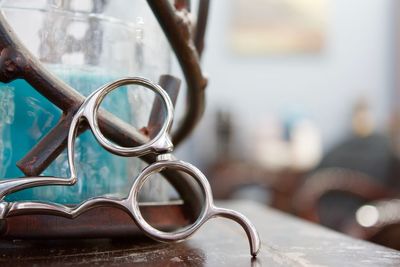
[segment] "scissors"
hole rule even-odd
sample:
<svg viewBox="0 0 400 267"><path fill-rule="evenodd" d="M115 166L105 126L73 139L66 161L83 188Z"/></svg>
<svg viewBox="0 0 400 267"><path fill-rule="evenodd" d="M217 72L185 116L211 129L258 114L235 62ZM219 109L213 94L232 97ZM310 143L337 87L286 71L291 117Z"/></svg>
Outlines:
<svg viewBox="0 0 400 267"><path fill-rule="evenodd" d="M111 206L118 208L126 212L143 232L152 239L162 242L176 242L184 240L191 236L208 220L215 217L222 217L230 219L240 224L245 231L249 242L251 255L255 258L260 248L260 238L254 225L243 215L236 211L215 206L210 185L206 177L198 168L191 164L177 159L171 154L173 147L169 134L172 125L174 109L168 94L158 85L141 77L130 77L120 79L105 85L95 91L87 97L73 117L69 130L67 148L70 176L66 178L49 176L25 177L5 180L0 182L0 220L12 216L27 214L47 214L65 217L72 219L89 210L96 207ZM15 202L8 202L4 200L6 195L28 188L39 186L58 185L71 186L75 184L78 178L74 161L74 148L79 126L83 121L87 122L96 139L103 148L116 155L127 157L137 157L152 153L157 154L157 160L143 169L134 181L127 197L123 198L106 197L97 197L91 198L73 207L52 203L27 201ZM98 124L98 109L107 94L119 87L128 85L138 85L150 89L160 97L165 108L166 115L160 131L150 141L135 147L126 147L120 146L108 140L102 133ZM184 172L193 178L200 187L204 196L202 209L196 222L175 231L167 232L159 230L150 225L143 217L139 208L138 194L148 178L166 169L173 169Z"/></svg>

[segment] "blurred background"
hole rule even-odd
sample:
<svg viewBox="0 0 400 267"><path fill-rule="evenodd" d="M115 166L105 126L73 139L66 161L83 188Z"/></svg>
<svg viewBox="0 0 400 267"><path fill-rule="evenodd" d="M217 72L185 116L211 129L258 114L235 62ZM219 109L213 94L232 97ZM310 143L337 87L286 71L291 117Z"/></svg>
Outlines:
<svg viewBox="0 0 400 267"><path fill-rule="evenodd" d="M399 139L400 135L398 74L399 58L398 48L400 4L393 0L254 0L250 2L242 0L220 0L211 2L203 66L209 78L207 93L207 108L201 123L192 136L178 151L179 156L193 162L205 170L213 187L215 197L221 199L251 199L342 232L398 249L400 249L400 204L396 199L400 192Z"/></svg>

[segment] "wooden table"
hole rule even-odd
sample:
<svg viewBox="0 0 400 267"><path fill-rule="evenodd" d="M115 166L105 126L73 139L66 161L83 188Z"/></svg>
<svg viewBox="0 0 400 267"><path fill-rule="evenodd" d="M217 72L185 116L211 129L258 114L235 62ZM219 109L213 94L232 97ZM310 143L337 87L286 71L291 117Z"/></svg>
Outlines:
<svg viewBox="0 0 400 267"><path fill-rule="evenodd" d="M357 240L298 219L252 202L239 201L219 203L223 206L235 209L242 212L252 220L258 229L262 240L262 247L259 256L255 259L250 258L247 240L244 233L238 225L224 219L214 219L208 223L188 241L172 244L166 244L158 243L142 237L135 237L135 241L123 240L98 240L40 241L0 241L0 266L119 266L270 266L299 266L306 267L338 266L360 266L364 267L373 266L400 266L400 252L360 240Z"/></svg>

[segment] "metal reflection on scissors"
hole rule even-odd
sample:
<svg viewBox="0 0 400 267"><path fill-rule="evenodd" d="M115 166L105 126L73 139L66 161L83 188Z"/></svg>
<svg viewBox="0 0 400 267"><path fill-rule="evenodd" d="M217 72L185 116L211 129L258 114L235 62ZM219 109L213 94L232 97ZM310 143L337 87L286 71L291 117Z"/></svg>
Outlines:
<svg viewBox="0 0 400 267"><path fill-rule="evenodd" d="M251 255L256 256L260 248L260 241L259 236L253 224L243 215L235 211L216 207L213 202L212 191L207 179L201 171L191 164L174 158L172 154L173 146L168 133L173 123L173 106L168 95L160 86L142 78L123 78L105 85L88 96L74 116L69 129L67 149L70 174L69 178L47 176L18 178L5 180L0 182L0 220L12 216L27 214L48 214L71 218L76 217L92 208L104 206L113 206L123 210L128 213L136 224L145 234L154 239L163 242L174 242L181 241L191 236L208 220L215 217L224 217L233 220L241 225L246 232L249 242ZM135 180L127 197L123 198L101 197L91 198L74 207L69 207L55 203L35 202L30 201L12 202L5 201L4 197L11 193L36 186L61 185L73 186L78 179L74 161L74 147L79 125L85 119L96 139L103 148L116 155L127 157L137 157L152 153L158 154L157 161L144 168ZM147 142L137 147L122 147L111 142L102 134L97 119L98 110L102 101L108 93L123 85L138 85L146 87L160 96L166 111L165 119L162 127L158 134ZM143 217L139 208L138 195L141 188L149 177L153 174L160 172L165 169L174 169L188 174L199 184L204 196L201 214L194 223L176 231L168 232L160 231L149 224Z"/></svg>

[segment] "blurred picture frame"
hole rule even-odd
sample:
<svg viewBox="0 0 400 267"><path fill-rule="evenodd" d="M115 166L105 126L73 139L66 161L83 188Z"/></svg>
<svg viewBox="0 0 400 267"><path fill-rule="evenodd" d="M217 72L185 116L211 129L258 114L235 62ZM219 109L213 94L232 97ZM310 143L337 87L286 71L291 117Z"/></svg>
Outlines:
<svg viewBox="0 0 400 267"><path fill-rule="evenodd" d="M299 54L316 54L322 51L325 45L327 16L327 5L328 0L255 0L251 1L241 0L234 0L233 5L231 26L230 33L230 46L235 54L244 55L276 55Z"/></svg>

